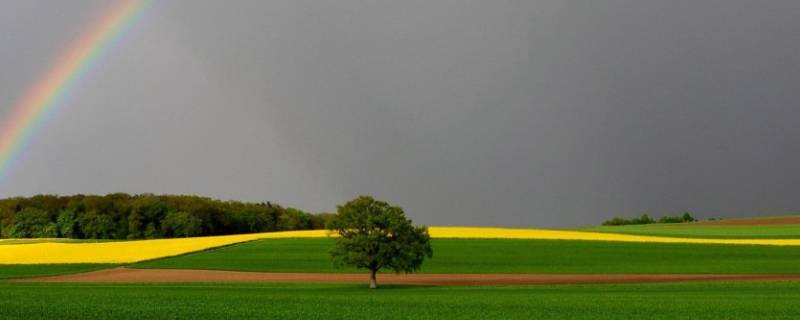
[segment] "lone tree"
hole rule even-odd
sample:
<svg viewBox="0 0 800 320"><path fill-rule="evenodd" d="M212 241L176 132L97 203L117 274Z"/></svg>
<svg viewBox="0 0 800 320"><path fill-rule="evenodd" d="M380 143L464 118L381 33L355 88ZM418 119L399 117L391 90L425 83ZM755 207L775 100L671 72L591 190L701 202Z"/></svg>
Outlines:
<svg viewBox="0 0 800 320"><path fill-rule="evenodd" d="M360 196L343 205L338 206L337 213L327 227L339 235L335 240L335 246L330 252L335 264L339 266L354 266L360 269L368 269L370 273L370 288L377 288L376 272L385 267L397 272L411 273L419 269L425 257L432 257L432 250L427 227L415 227L410 220L406 218L402 209L382 201L378 201L368 196Z"/></svg>

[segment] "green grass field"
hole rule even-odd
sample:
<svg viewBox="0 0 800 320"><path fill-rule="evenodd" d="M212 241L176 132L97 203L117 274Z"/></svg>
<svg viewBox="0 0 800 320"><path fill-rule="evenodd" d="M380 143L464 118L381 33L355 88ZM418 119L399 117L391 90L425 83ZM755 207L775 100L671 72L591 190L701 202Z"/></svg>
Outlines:
<svg viewBox="0 0 800 320"><path fill-rule="evenodd" d="M794 247L722 245L662 244L580 241L542 240L441 239L433 239L434 257L424 263L421 271L429 273L761 273L800 273L800 248ZM332 244L332 239L272 239L257 241L205 252L135 264L137 268L172 268L286 272L354 272L349 268L338 269L332 266L327 252Z"/></svg>
<svg viewBox="0 0 800 320"><path fill-rule="evenodd" d="M686 319L800 319L800 282L706 282L606 285L549 285L472 287L384 286L378 290L368 290L364 284L222 284L58 284L12 283L0 281L0 319L310 319ZM423 264L422 272L437 273L800 273L800 247L637 243L549 240L468 239L433 239L434 257ZM198 253L133 264L142 268L176 268L287 272L355 272L351 268L334 269L328 255L333 239L306 238L261 240ZM82 272L112 267L113 265L0 265L0 279Z"/></svg>
<svg viewBox="0 0 800 320"><path fill-rule="evenodd" d="M580 231L588 231L642 235L699 238L717 238L734 239L738 238L755 239L795 239L800 238L800 225L795 224L781 225L713 225L691 224L650 224L645 225L605 226L600 226L583 229Z"/></svg>
<svg viewBox="0 0 800 320"><path fill-rule="evenodd" d="M784 282L742 282L738 283L689 283L673 284L522 286L498 287L388 287L374 291L353 285L239 284L108 285L0 284L0 319L310 319L646 319L797 319L800 315L800 283Z"/></svg>
<svg viewBox="0 0 800 320"><path fill-rule="evenodd" d="M54 265L0 265L0 279L20 278L29 277L44 276L76 273L92 271L107 268L113 267L113 265L97 264L58 264Z"/></svg>

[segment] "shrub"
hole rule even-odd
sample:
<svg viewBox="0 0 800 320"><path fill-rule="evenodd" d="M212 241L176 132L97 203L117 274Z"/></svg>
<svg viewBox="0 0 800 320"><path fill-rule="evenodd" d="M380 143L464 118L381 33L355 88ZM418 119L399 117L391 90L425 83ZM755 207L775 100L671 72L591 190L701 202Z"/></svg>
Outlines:
<svg viewBox="0 0 800 320"><path fill-rule="evenodd" d="M640 217L633 220L633 224L649 224L656 223L656 221L652 219L649 215L645 214L642 214Z"/></svg>
<svg viewBox="0 0 800 320"><path fill-rule="evenodd" d="M293 208L287 208L282 216L281 215L278 221L278 230L304 230L311 229L311 215L307 213L297 209Z"/></svg>
<svg viewBox="0 0 800 320"><path fill-rule="evenodd" d="M75 211L70 209L62 209L57 219L56 224L58 228L58 233L60 237L71 238L75 237L78 232L78 226Z"/></svg>
<svg viewBox="0 0 800 320"><path fill-rule="evenodd" d="M664 216L659 219L659 223L680 223L693 222L697 220L688 212L685 212L683 215L679 216Z"/></svg>
<svg viewBox="0 0 800 320"><path fill-rule="evenodd" d="M648 215L643 213L639 218L626 219L618 217L615 217L610 220L604 221L601 225L612 226L627 225L650 224L657 222Z"/></svg>
<svg viewBox="0 0 800 320"><path fill-rule="evenodd" d="M169 212L162 222L162 234L168 237L187 237L196 236L202 234L202 220L186 212Z"/></svg>
<svg viewBox="0 0 800 320"><path fill-rule="evenodd" d="M614 226L627 225L631 224L631 220L629 220L622 218L618 217L614 217L613 219L607 220L602 223L602 225L607 226Z"/></svg>
<svg viewBox="0 0 800 320"><path fill-rule="evenodd" d="M53 234L54 230L51 225L52 224L46 211L35 208L26 208L17 213L12 232L12 237L25 238L57 237L57 234Z"/></svg>
<svg viewBox="0 0 800 320"><path fill-rule="evenodd" d="M608 226L633 225L649 224L656 223L649 215L644 214L637 218L628 219L617 217L604 221L601 225ZM685 212L682 216L663 216L659 219L657 223L677 223L692 222L697 221L689 212Z"/></svg>

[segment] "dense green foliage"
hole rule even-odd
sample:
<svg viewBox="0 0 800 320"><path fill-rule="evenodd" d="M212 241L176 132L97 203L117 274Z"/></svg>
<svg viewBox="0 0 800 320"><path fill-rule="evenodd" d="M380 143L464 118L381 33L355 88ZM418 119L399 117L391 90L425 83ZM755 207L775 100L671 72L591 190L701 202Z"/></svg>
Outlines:
<svg viewBox="0 0 800 320"><path fill-rule="evenodd" d="M86 195L65 196L41 195L28 198L17 197L0 200L0 237L27 238L44 238L59 237L81 239L136 239L230 234L285 230L322 229L331 214L314 215L292 208L286 208L270 203L247 203L235 201L221 201L203 197L193 196L141 194L135 195L118 193L104 196Z"/></svg>
<svg viewBox="0 0 800 320"><path fill-rule="evenodd" d="M663 216L659 219L658 223L682 223L693 222L697 221L689 212L685 212L683 215L679 216Z"/></svg>
<svg viewBox="0 0 800 320"><path fill-rule="evenodd" d="M628 219L619 217L615 217L609 220L603 222L602 225L624 225L651 224L657 222L646 214L644 214L639 217Z"/></svg>
<svg viewBox="0 0 800 320"><path fill-rule="evenodd" d="M589 241L487 239L433 239L431 243L437 254L431 259L426 260L420 271L428 273L730 273L800 273L800 248L770 246L674 244L634 243ZM159 268L213 269L226 270L289 272L354 272L355 268L335 268L328 258L328 252L333 245L333 239L317 238L313 239L271 239L252 242L205 252L141 263L134 267Z"/></svg>
<svg viewBox="0 0 800 320"><path fill-rule="evenodd" d="M587 231L643 235L677 237L704 238L745 239L795 239L800 238L800 224L770 225L715 225L693 224L651 224L649 225L600 226L583 229L581 231Z"/></svg>
<svg viewBox="0 0 800 320"><path fill-rule="evenodd" d="M0 265L0 279L18 278L44 276L78 273L92 271L112 267L112 265L98 264L66 264L44 265Z"/></svg>
<svg viewBox="0 0 800 320"><path fill-rule="evenodd" d="M97 239L81 239L59 238L48 238L44 239L40 238L16 238L12 239L0 239L0 246L7 245L23 244L44 243L93 243L110 242L117 241L119 240Z"/></svg>
<svg viewBox="0 0 800 320"><path fill-rule="evenodd" d="M415 227L410 219L406 218L402 209L382 201L378 201L368 196L360 196L337 208L337 213L330 222L329 228L340 236L334 239L334 247L329 251L335 264L339 266L348 266L369 270L371 275L370 288L376 288L376 282L375 273L383 268L387 268L397 272L409 273L418 270L426 257L432 257L432 249L430 243L430 237L426 227Z"/></svg>
<svg viewBox="0 0 800 320"><path fill-rule="evenodd" d="M682 215L678 216L663 216L657 221L653 219L647 214L643 214L639 217L632 218L628 219L619 217L615 217L609 220L603 222L602 225L607 226L634 225L643 225L657 223L678 223L693 222L697 220L688 212L686 212Z"/></svg>
<svg viewBox="0 0 800 320"><path fill-rule="evenodd" d="M797 319L800 315L800 282L742 282L738 283L693 283L659 284L471 287L404 287L394 286L373 292L356 285L233 284L104 285L32 284L0 284L0 318L32 320L41 319L354 319L651 319Z"/></svg>

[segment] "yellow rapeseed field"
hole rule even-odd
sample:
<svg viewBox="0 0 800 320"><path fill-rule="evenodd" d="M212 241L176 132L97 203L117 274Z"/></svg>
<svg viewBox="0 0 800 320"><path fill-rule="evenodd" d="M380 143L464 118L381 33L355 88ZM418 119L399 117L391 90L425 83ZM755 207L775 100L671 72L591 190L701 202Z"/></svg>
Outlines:
<svg viewBox="0 0 800 320"><path fill-rule="evenodd" d="M274 238L327 237L327 231L321 230L299 231L277 232L237 235L184 238L126 241L79 243L64 243L50 242L0 245L0 264L49 264L72 263L128 263L183 254L252 240Z"/></svg>
<svg viewBox="0 0 800 320"><path fill-rule="evenodd" d="M310 231L293 231L221 236L130 241L71 243L50 242L46 240L34 243L0 245L0 264L49 264L72 263L129 263L177 255L259 239L325 237L330 236L327 230L312 230ZM490 228L477 227L429 227L430 235L435 238L489 238L573 240L669 243L723 244L742 245L761 245L800 246L800 239L706 239L642 236L589 232L535 229Z"/></svg>
<svg viewBox="0 0 800 320"><path fill-rule="evenodd" d="M800 246L800 239L712 239L648 236L644 236L620 234L561 230L538 229L490 228L486 227L429 227L432 238L489 238L522 239L567 240L634 242L665 243L717 244L750 245Z"/></svg>

